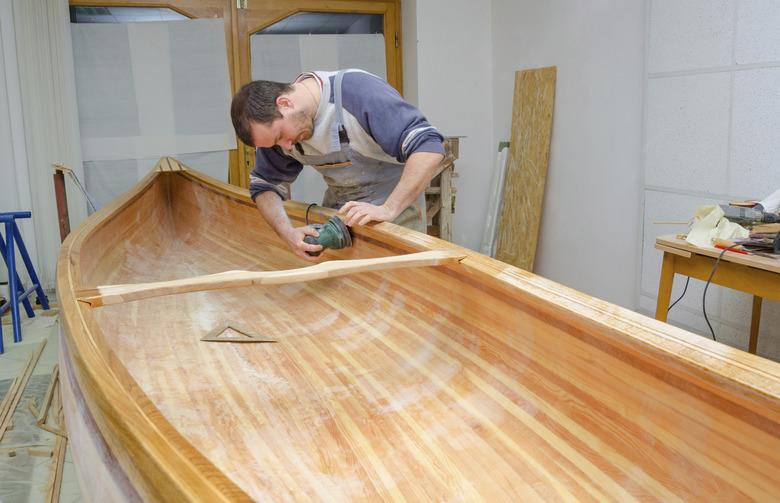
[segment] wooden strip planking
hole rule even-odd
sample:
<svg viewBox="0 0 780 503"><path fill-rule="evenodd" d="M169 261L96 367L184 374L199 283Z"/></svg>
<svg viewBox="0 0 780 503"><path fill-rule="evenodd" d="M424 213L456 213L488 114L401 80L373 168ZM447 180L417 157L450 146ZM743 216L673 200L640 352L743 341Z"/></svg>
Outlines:
<svg viewBox="0 0 780 503"><path fill-rule="evenodd" d="M565 458L575 461L575 465L585 470L608 494L619 495L621 500L626 501L633 499L623 488L608 477L604 477L600 471L591 465L590 461L553 434L534 417L507 399L504 395L485 382L483 378L472 371L463 369L469 381L499 403L506 411L514 416L543 439L551 447L563 454ZM526 395L536 397L536 404L543 403L543 399L531 392L518 381L509 378L466 349L459 343L450 338L442 338L440 342L473 363L478 368L487 374L496 377L511 389L524 391ZM416 332L407 328L403 324L399 324L399 330L405 332L407 336L414 338L431 352L451 364L456 363L452 356L441 349L440 344L433 344ZM384 338L384 342L407 361L415 360L401 349ZM385 314L384 310L378 310L376 316L385 319L390 323L390 315ZM566 428L568 422L557 416L556 420ZM580 438L586 434L584 430L576 431L576 436ZM601 455L608 455L602 444L601 449ZM643 483L652 485L652 481L645 479ZM624 466L631 467L631 463L624 463ZM667 495L673 498L669 501L674 500L673 495Z"/></svg>
<svg viewBox="0 0 780 503"><path fill-rule="evenodd" d="M376 450L372 442L363 433L360 427L349 413L344 408L344 403L332 400L331 405L339 419L337 423L341 432L359 456L361 463L366 469L370 481L375 487L383 500L402 502L407 501L397 484L393 475L385 464L383 459ZM308 364L311 360L302 355L297 349L290 346L286 349L290 355L294 356L296 362L309 379L323 388L327 388L326 384L316 371L315 367Z"/></svg>
<svg viewBox="0 0 780 503"><path fill-rule="evenodd" d="M478 500L480 496L468 479L461 472L456 464L451 462L441 448L426 435L423 429L407 410L402 408L397 411L402 420L404 428L396 425L397 433L402 439L406 447L415 457L421 465L426 466L430 462L421 451L420 446L416 445L418 441L424 444L427 450L430 451L437 464L446 468L440 474L431 463L428 469L442 486L447 486L449 482L443 479L443 474L448 473L453 475L452 483L457 485L456 491L464 500L473 501ZM382 384L379 380L373 378L370 373L364 372L365 367L348 351L340 350L337 347L338 355L346 361L356 373L360 372L364 373L366 382L356 381L355 385L367 396L378 395L385 399L391 399L392 395ZM410 435L403 435L407 431L412 433L417 438L413 440Z"/></svg>
<svg viewBox="0 0 780 503"><path fill-rule="evenodd" d="M601 452L605 455L604 447L601 440L592 437L588 431L582 428L580 424L564 418L556 409L550 406L545 406L543 410L560 424L568 429L573 428L572 432L575 438L587 440L586 444L590 444L595 449L594 452ZM459 343L453 342L459 339L454 336L444 339L445 343L450 346L465 357L473 361L476 365L481 367L484 364L473 355L469 356L469 352L463 347L459 348ZM483 368L508 386L508 389L517 389L517 384L518 380L505 376L504 373L490 366ZM674 496L668 494L667 489L651 480L645 479L642 485L648 488L655 488L657 495L662 495L664 500L674 499ZM635 462L622 456L618 455L620 462L625 469L629 469L632 472L637 471L631 468ZM590 372L586 371L584 375L569 380L572 382L585 382ZM537 395L534 401L538 406L545 404L545 400L541 395ZM529 383L534 382L543 382L551 376L541 376L536 379L527 380ZM667 436L664 440L667 445L674 446L675 442L672 437ZM717 467L710 465L706 467L715 474L719 471ZM527 389L526 396L534 396L534 393ZM657 466L662 466L664 461L659 458ZM480 340L486 340L487 334L482 334ZM549 359L544 359L541 361L554 362L554 358ZM600 422L609 422L608 418L604 417ZM645 452L643 456L654 455L649 452ZM720 475L725 475L725 479L729 479L728 475L721 472ZM498 398L503 400L502 395L496 394ZM599 389L599 386L594 386L590 389ZM512 406L511 402L506 402L510 408ZM520 385L520 390L526 386ZM529 364L535 365L538 363L534 362ZM564 368L569 368L569 365L565 365ZM634 454L629 451L625 454ZM416 334L408 334L413 337ZM426 343L425 338L421 342ZM646 428L653 424L649 423ZM640 416L642 412L637 412Z"/></svg>
<svg viewBox="0 0 780 503"><path fill-rule="evenodd" d="M529 473L529 466L518 459L516 455L510 453L512 465L521 465L520 469L516 466L510 466L509 462L494 451L494 446L479 441L480 456L491 456L491 476L504 480L514 480L517 485L521 482L519 474L523 474L524 489L521 493L523 501L546 501L553 495L548 492L546 500L542 495L547 491L546 484L533 473ZM457 459L452 458L452 463L447 463L439 458L440 466L461 467L455 472L447 472L451 477L462 469L470 470L467 477L482 473L484 467L478 463L479 456L467 455L459 448L454 451L450 450L450 456L457 456ZM511 500L519 496L516 485L509 493L506 487L489 484L490 491L489 495L483 482L480 497L487 501L502 500ZM417 420L429 421L431 417L451 418L451 402L434 400L442 405L435 410L427 406ZM378 363L362 350L357 352L363 358L362 371L357 374L369 379L370 373L366 371ZM317 343L324 346L321 355L335 351L343 357L350 353L349 348L345 351L317 337ZM470 416L460 417L461 430L473 435L473 418ZM284 323L297 323L282 309L274 309L275 316L284 319ZM331 311L337 299L326 300L320 299L316 302L322 305L322 310ZM386 346L376 332L376 327L372 327L373 335L366 340L374 340L385 349ZM420 437L412 442L431 441L430 436L424 430L420 430ZM391 351L392 357L398 359L392 366L405 365L407 361ZM344 311L339 309L346 318L352 319L358 311ZM451 484L442 487L450 488L452 484L461 485L461 477L450 479ZM412 416L402 406L394 412L400 415ZM433 451L445 456L441 447L434 442L429 442L437 448ZM406 428L399 428L399 434L408 435L413 431ZM421 473L416 478L419 484L424 484ZM360 380L353 380L349 386L357 386ZM371 415L370 410L364 410L362 416ZM388 393L387 399L392 400L395 395ZM323 377L329 377L330 372L325 372ZM457 436L456 431L450 431L452 435ZM317 358L308 358L309 363ZM335 420L340 420L340 416L335 416ZM457 494L465 494L459 490ZM396 472L396 478L401 475ZM536 491L543 491L539 495ZM340 297L340 293L334 296ZM384 424L391 421L383 421ZM431 485L429 481L425 485Z"/></svg>
<svg viewBox="0 0 780 503"><path fill-rule="evenodd" d="M413 453L428 470L434 479L445 487L453 487L454 492L467 501L485 499L486 501L497 500L509 500L521 496L523 501L546 501L534 488L530 482L521 495L507 493L506 488L497 486L492 488L493 494L487 493L485 486L479 494L470 482L469 478L463 475L459 467L466 468L467 464L462 461L458 463L448 458L441 445L431 441L430 437L409 411L402 407L395 411L403 422L412 428L405 428L397 427L397 436L403 440L409 452ZM349 352L336 348L339 356L343 358L356 370L368 380L371 374L365 370L374 362L359 363ZM392 400L394 395L384 388L379 381L372 379L374 389L382 391L384 400ZM433 466L427 466L424 458L428 451L432 454L441 471L441 475L435 471ZM362 386L365 396L375 396L377 392ZM495 463L490 468L497 475L503 470ZM426 452L422 451L418 444L425 444ZM464 419L463 424L465 428L472 428ZM506 470L512 470L512 467L506 464ZM377 338L377 344L385 344ZM359 387L361 383L357 381L355 385ZM442 408L446 408L446 404L442 403ZM513 474L516 478L516 472L507 472ZM443 476L449 477L446 481ZM431 464L431 459L426 462Z"/></svg>
<svg viewBox="0 0 780 503"><path fill-rule="evenodd" d="M379 283L375 280L379 279L376 277L371 277L371 281L369 281L373 284L377 284ZM364 281L368 281L369 277L360 277L361 282ZM395 276L393 276L391 280L395 282L396 280ZM407 271L407 277L409 274L413 271ZM416 302L412 302L410 305L414 306ZM584 378L579 380L581 382L585 382ZM362 298L364 296L358 296L358 298ZM151 353L154 354L154 352ZM224 304L219 304L222 305ZM281 303L280 306L281 308Z"/></svg>
<svg viewBox="0 0 780 503"><path fill-rule="evenodd" d="M456 493L466 500L478 500L480 495L476 493L473 487L462 474L448 482L441 476L446 473L454 474L458 472L457 467L448 461L433 442L423 442L427 439L419 426L411 428L401 428L389 421L388 424L394 431L423 471L443 487L447 487L448 483L457 485ZM355 380L352 385L359 389L366 397L376 397L376 390L382 386L378 381L372 380L366 366L349 357L349 353L327 344L328 355L322 344L317 344L311 339L302 340L300 351L306 362L316 361L320 359L333 359L337 355L345 359L347 366L354 367L357 375L363 375L374 387L370 387L360 380ZM328 386L337 386L340 382L339 377L344 378L335 372L320 372L318 374L321 382ZM361 415L366 415L370 414L368 402L360 401L353 395L344 401L356 409L360 409ZM421 448L421 443L426 443L429 450L434 452L434 463ZM381 442L372 439L371 445L380 451L385 449ZM394 478L399 479L400 471L396 468L388 466L388 470L393 474ZM423 494L415 493L413 499L419 501L427 499ZM414 420L407 414L407 425L413 424ZM449 470L445 471L440 470L440 466L447 466ZM314 372L315 368L309 365L310 371ZM388 392L385 396L389 398L391 396ZM334 349L337 354L330 354ZM411 489L417 490L416 486Z"/></svg>
<svg viewBox="0 0 780 503"><path fill-rule="evenodd" d="M278 417L274 417L275 410L262 410L268 419L264 421L259 421L256 413L251 419L252 423L243 423L242 429L248 445L256 446L260 452L261 457L257 457L257 451L252 449L242 455L254 455L252 461L262 466L269 472L269 476L276 482L274 486L275 492L274 497L283 497L289 500L295 500L295 494L303 490L300 480L296 480L284 467L296 464L295 460L289 459L297 454L293 446L278 442L276 438L261 435L264 424L286 424ZM231 372L234 368L226 358L225 352L219 350L210 364L217 366L218 370L217 374L225 382L219 383L229 390ZM324 501L328 499L329 491L333 489L325 486L308 470L304 470L302 475L306 477L314 492L305 494L310 498L315 495L319 499ZM224 395L231 407L246 409L248 405L245 397L240 394L231 393ZM284 495L278 494L279 480L289 493ZM263 463L271 459L277 461L267 466Z"/></svg>
<svg viewBox="0 0 780 503"><path fill-rule="evenodd" d="M480 322L487 313L488 319L495 320L500 319L499 312L482 313L478 314L471 310L463 310L460 315L461 319L453 318L453 322L462 323L466 326L470 326L472 330L477 330L477 327L483 325L484 321ZM558 356L557 361L555 357L557 350L553 348L547 356L541 361L550 362L563 361L572 351L568 347L566 354ZM511 347L517 351L518 355L521 355L527 351L527 348L513 338L506 341L512 343ZM573 383L586 382L587 372L580 376L570 376L567 380ZM423 306L429 302L424 299L418 299L415 303L411 304L416 310L418 305ZM499 333L508 331L512 329L511 325L496 327L496 329ZM480 338L491 338L490 332L485 331L484 333L480 330ZM627 380L639 382L641 374L637 374ZM726 414L728 413L716 408L711 411L711 413ZM599 389L603 388L604 384L595 384L588 388ZM726 416L718 419L718 426L722 425L724 420L731 416ZM725 435L739 438L738 429L737 428L732 435ZM700 409L695 407L687 410L691 413ZM452 296L460 295L460 291L452 291ZM648 396L652 395L651 391L652 387L648 387ZM566 368L571 365L570 361L563 366ZM584 340L583 344L591 345L593 344ZM676 402L678 407L683 405L683 402ZM537 351L544 349L544 347L538 347ZM638 364L633 363L632 368ZM404 278L398 278L400 282ZM407 290L407 294L412 293ZM518 322L514 322L515 327ZM452 301L458 301L453 298ZM455 325L456 329L459 325Z"/></svg>
<svg viewBox="0 0 780 503"><path fill-rule="evenodd" d="M580 382L585 382L593 376L592 370L589 365L585 366L589 368L584 369L582 375L569 377L568 381L573 383ZM568 370L572 368L571 362L567 363L567 364L559 366L554 374L545 376L540 376L539 379L546 380L557 374ZM716 465L708 464L707 468L714 473L718 473L720 471L720 475L725 479L728 479L732 471L737 467L733 467L730 471L725 473L718 469ZM682 446L671 435L661 436L665 443L671 446L675 446L675 444ZM592 394L597 390L601 389L607 384L603 383L601 385L593 384L590 388L588 392ZM549 364L556 362L556 358L551 357L549 358L543 358L540 360L548 363ZM642 417L641 406L632 418L638 417ZM635 375L631 380L632 382L637 383L641 382L641 379ZM648 430L654 425L650 422L642 426ZM724 434L724 438L736 438L733 433L731 434ZM570 344L567 349L567 353L572 351L575 348ZM620 410L625 408L625 404L619 404L621 405L614 410ZM709 452L705 446L702 450L702 452ZM699 461L703 460L702 456L695 459ZM535 359L534 362L528 365L536 365L537 363ZM652 397L654 393L648 393L648 397ZM749 477L750 473L743 475L743 477ZM606 368L615 369L614 365ZM485 337L488 335L484 333L481 337ZM522 348L518 348L517 350L522 352ZM721 444L721 451L725 446ZM511 380L506 383L511 385ZM531 380L528 382L532 382L536 380ZM608 381L610 384L614 381ZM655 436L659 433L657 430ZM685 446L686 450L688 447L686 444ZM605 403L609 403L608 399ZM636 421L636 419L632 419L632 421ZM720 425L720 422L716 424Z"/></svg>
<svg viewBox="0 0 780 503"><path fill-rule="evenodd" d="M535 256L538 239L544 193L549 160L556 78L556 66L516 72L512 121L512 129L497 236L496 253L497 259L529 271L533 270Z"/></svg>
<svg viewBox="0 0 780 503"><path fill-rule="evenodd" d="M230 479L255 499L317 500L322 499L379 499L388 489L371 461L383 464L403 499L444 499L462 494L458 483L464 476L486 502L522 498L529 489L548 500L562 497L512 450L521 448L577 500L620 498L626 494L607 490L611 479L639 501L663 494L614 465L634 465L684 500L709 495L726 500L764 499L779 487L773 472L780 463L778 430L771 411L776 372L758 361L734 359L734 352L696 342L669 349L669 362L657 354L677 332L500 263L471 255L460 266L406 270L285 286L223 290L98 309L77 309L95 336L85 342L97 344L124 378L142 399L160 431L181 435L189 458L209 463ZM207 211L208 191L180 189L188 175L165 175L159 206L177 208L171 215L139 209L163 221L135 236L131 246L97 247L93 240L81 249L81 286L152 281L231 269L283 269L299 265L267 235L231 236L231 229L252 224L249 204L235 212ZM201 333L226 319L244 320L250 329L277 336L280 343L264 346L192 344ZM417 236L385 246L377 226L352 248L334 253L337 257L352 258L409 252L422 245L446 246ZM747 374L731 360L744 363L755 378L769 381L749 392L767 390L767 400L757 400L750 418L741 408L740 379L725 378ZM723 390L696 388L710 382L680 365L704 363L695 356L705 350L722 355L712 372L722 377ZM176 469L150 459L129 468L165 474ZM111 444L118 453L136 449L119 441ZM569 448L589 462L579 467ZM127 438L153 438L139 435L129 427ZM684 413L686 407L701 412L696 418ZM374 454L360 449L367 440ZM220 238L233 246L213 246ZM192 484L198 478L172 478ZM301 358L286 354L291 345ZM147 264L165 264L157 272ZM420 426L415 429L399 412ZM101 248L109 256L95 258ZM606 477L600 485L593 473ZM657 351L646 358L642 349Z"/></svg>
<svg viewBox="0 0 780 503"><path fill-rule="evenodd" d="M360 324L367 333L372 333L375 337L380 338L389 348L412 366L457 403L471 415L479 420L491 434L495 435L503 444L511 449L514 454L518 456L557 493L557 497L567 501L576 501L576 499L563 484L550 474L546 467L503 431L489 418L480 412L477 408L462 400L460 396L445 382L435 373L426 366L416 362L416 359L378 331L375 327L363 320L357 311L353 311L342 303L337 303L333 299L321 298L333 308L349 314L354 323ZM381 310L377 314L381 316Z"/></svg>

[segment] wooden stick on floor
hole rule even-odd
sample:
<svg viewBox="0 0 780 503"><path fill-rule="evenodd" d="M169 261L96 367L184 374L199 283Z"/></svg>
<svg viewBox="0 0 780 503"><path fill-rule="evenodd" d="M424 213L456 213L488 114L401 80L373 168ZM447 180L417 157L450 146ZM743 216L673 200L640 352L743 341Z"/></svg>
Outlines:
<svg viewBox="0 0 780 503"><path fill-rule="evenodd" d="M51 467L52 471L51 479L46 499L44 500L48 503L55 503L59 501L60 496L65 455L67 444L67 437L61 436L57 436L53 455L53 459ZM64 421L62 408L60 408L58 414L58 423L59 428L64 430Z"/></svg>
<svg viewBox="0 0 780 503"><path fill-rule="evenodd" d="M93 307L115 304L165 295L267 284L281 284L331 278L361 272L368 272L409 267L436 266L457 263L466 256L450 250L432 250L412 254L366 259L344 260L334 260L303 268L278 271L229 271L221 273L176 280L147 283L101 286L94 289L80 290L76 295L79 301L89 304Z"/></svg>
<svg viewBox="0 0 780 503"><path fill-rule="evenodd" d="M64 429L61 425L57 428L50 426L47 422L52 407L55 412L61 408L60 396L59 367L55 365L51 376L49 385L41 409L37 418L36 425L42 429L60 437L65 437L66 433Z"/></svg>
<svg viewBox="0 0 780 503"><path fill-rule="evenodd" d="M5 405L0 416L0 442L9 427L15 410L21 398L28 381L42 353L47 341L45 338L28 358L25 366L21 374L14 383L13 396L5 398L9 401L4 400Z"/></svg>
<svg viewBox="0 0 780 503"><path fill-rule="evenodd" d="M49 384L43 401L37 417L37 422L45 421L48 415L54 392L55 385L58 381L59 375L59 368L58 364L55 364L51 375Z"/></svg>

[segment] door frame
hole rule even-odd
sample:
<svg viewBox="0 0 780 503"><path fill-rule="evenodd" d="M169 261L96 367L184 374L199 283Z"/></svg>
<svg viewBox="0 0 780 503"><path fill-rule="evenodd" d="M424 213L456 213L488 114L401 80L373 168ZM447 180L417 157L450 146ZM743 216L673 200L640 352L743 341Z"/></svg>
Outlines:
<svg viewBox="0 0 780 503"><path fill-rule="evenodd" d="M251 35L285 18L300 12L383 14L384 24L387 81L402 94L403 90L401 32L401 0L184 0L151 1L147 0L69 0L69 6L102 7L147 7L168 8L193 19L204 18L222 18L224 22L228 65L232 94L251 80L250 40ZM249 186L249 174L254 166L254 149L245 145L236 137L237 149L229 151L229 162L228 179L231 184L245 188Z"/></svg>
<svg viewBox="0 0 780 503"><path fill-rule="evenodd" d="M385 43L385 52L387 72L387 81L402 94L403 88L402 63L401 59L400 0L340 0L334 1L312 0L289 0L282 2L275 0L247 0L246 8L237 9L237 55L235 60L239 62L237 79L240 84L237 88L251 81L251 46L250 39L252 35L288 17L301 12L382 14ZM237 139L239 147L238 158L238 181L241 186L248 186L249 175L254 166L254 148L245 145Z"/></svg>

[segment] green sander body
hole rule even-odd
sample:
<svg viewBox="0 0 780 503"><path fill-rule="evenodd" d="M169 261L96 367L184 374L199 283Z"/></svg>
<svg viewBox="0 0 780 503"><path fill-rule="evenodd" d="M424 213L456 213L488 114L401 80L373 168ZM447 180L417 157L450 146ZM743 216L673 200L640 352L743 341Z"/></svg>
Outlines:
<svg viewBox="0 0 780 503"><path fill-rule="evenodd" d="M352 239L348 228L338 216L333 216L324 224L311 224L312 227L319 232L319 237L309 236L304 237L304 242L311 244L318 244L323 246L323 250L327 248L336 249L340 249L352 246ZM319 256L322 251L314 252L307 252L306 253L311 256Z"/></svg>

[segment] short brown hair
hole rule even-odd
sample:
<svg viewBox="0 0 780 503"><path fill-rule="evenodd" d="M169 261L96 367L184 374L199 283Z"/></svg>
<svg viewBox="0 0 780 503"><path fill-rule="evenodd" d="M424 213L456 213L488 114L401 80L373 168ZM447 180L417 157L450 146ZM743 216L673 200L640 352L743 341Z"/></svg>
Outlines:
<svg viewBox="0 0 780 503"><path fill-rule="evenodd" d="M231 118L236 133L240 140L247 145L254 146L251 135L250 127L252 123L270 124L275 120L283 117L276 105L276 99L281 95L293 92L292 84L269 81L258 80L245 85L234 95L231 106Z"/></svg>

